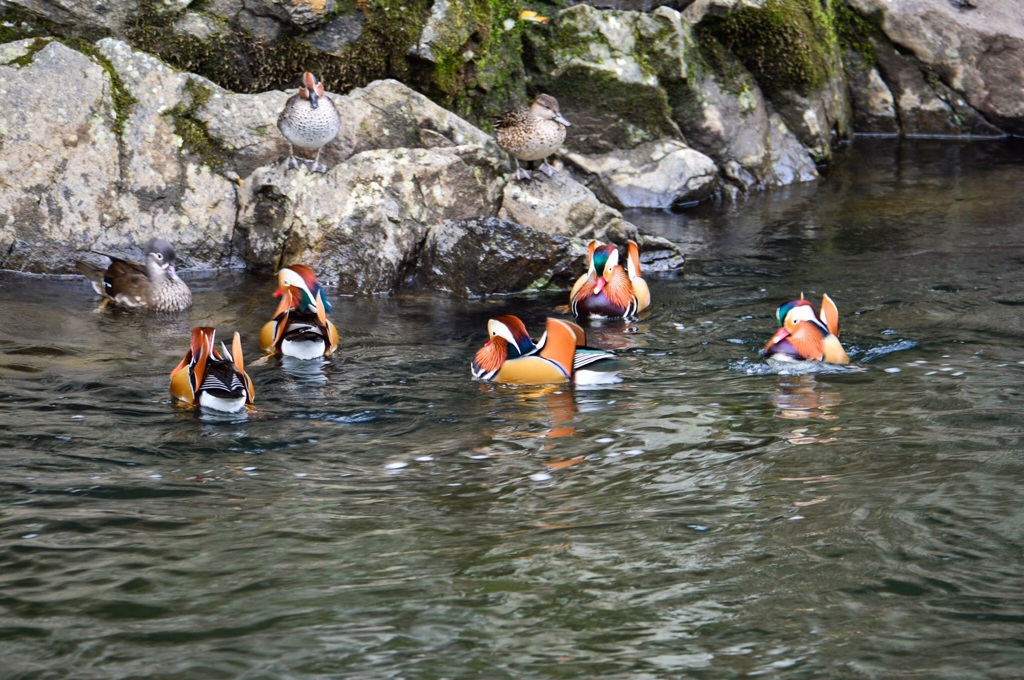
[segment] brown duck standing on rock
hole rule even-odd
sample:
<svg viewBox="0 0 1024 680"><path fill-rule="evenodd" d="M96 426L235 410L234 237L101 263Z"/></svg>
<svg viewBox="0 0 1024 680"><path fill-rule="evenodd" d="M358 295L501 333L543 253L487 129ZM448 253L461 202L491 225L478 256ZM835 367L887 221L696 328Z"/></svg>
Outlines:
<svg viewBox="0 0 1024 680"><path fill-rule="evenodd" d="M297 169L302 162L309 163L307 159L300 159L295 156L294 147L316 150L316 156L310 166L311 172L326 173L328 168L318 162L322 148L335 139L340 129L340 117L334 104L325 94L324 86L312 72L305 72L298 92L287 100L277 122L278 128L289 143L290 152L287 169Z"/></svg>
<svg viewBox="0 0 1024 680"><path fill-rule="evenodd" d="M112 262L107 268L82 260L76 263L77 271L89 279L97 293L104 297L100 310L112 303L117 306L161 312L172 312L185 310L192 305L192 296L187 284L177 276L175 268L176 255L173 246L165 239L153 238L144 248L145 264L106 255Z"/></svg>
<svg viewBox="0 0 1024 680"><path fill-rule="evenodd" d="M517 108L507 112L497 120L495 135L498 146L509 153L514 159L516 166L516 179L531 180L531 172L520 167L519 161L532 161L543 160L540 170L550 177L556 170L545 160L560 148L566 138L566 128L572 124L559 113L559 104L555 98L546 94L538 94L529 107Z"/></svg>

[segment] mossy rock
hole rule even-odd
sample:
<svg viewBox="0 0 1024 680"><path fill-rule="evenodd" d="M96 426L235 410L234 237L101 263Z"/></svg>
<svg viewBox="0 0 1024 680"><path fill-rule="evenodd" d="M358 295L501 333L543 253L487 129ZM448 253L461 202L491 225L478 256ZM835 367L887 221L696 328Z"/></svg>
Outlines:
<svg viewBox="0 0 1024 680"><path fill-rule="evenodd" d="M831 77L838 62L836 38L830 13L817 3L798 0L767 0L759 7L744 5L722 16L708 15L697 28L703 36L702 44L706 47L712 46L712 39L736 56L755 77L765 94L771 97L782 91L794 91L805 96L824 86Z"/></svg>

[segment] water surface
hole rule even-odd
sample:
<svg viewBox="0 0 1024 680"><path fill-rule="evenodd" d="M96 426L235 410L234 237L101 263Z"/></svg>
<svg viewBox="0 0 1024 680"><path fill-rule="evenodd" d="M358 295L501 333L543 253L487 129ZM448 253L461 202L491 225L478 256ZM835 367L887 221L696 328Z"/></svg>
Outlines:
<svg viewBox="0 0 1024 680"><path fill-rule="evenodd" d="M828 172L828 181L680 214L640 213L629 217L685 246L686 274L652 276L653 311L635 323L591 326L591 344L615 349L631 363L618 386L511 389L473 383L468 368L491 316L515 312L534 330L565 295L465 301L412 293L386 298L335 298L342 349L327 366L277 362L251 366L257 409L241 417L199 413L173 406L166 386L194 325L215 325L225 340L237 329L252 363L258 329L276 305L273 281L234 273L194 279L195 308L165 318L93 311L95 300L86 283L10 276L0 286L0 678L652 677L1018 677L1024 654L1022 378L1024 374L1024 158L1020 142L973 144L857 141ZM853 368L789 375L766 367L756 352L774 330L774 307L801 292L816 302L825 291L838 303Z"/></svg>

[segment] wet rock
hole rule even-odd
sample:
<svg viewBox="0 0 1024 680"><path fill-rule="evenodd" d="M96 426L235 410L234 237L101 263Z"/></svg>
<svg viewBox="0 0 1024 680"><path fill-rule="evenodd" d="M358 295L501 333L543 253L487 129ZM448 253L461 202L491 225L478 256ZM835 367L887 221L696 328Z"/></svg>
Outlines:
<svg viewBox="0 0 1024 680"><path fill-rule="evenodd" d="M1007 132L1024 134L1024 90L1020 86L1021 74L1024 70L1024 5L1017 2L978 2L974 8L959 7L945 0L907 0L897 3L880 0L849 0L849 4L864 16L876 17L886 37L906 55L911 55L927 67L944 84L963 97L966 104L978 112L990 123ZM922 117L930 117L935 104L925 98ZM894 92L898 88L890 81Z"/></svg>
<svg viewBox="0 0 1024 680"><path fill-rule="evenodd" d="M699 0L686 10L685 15L700 31L705 40L709 62L724 91L744 95L743 75L736 72L736 62L742 64L766 100L817 162L827 161L831 156L833 146L851 135L851 113L845 76L836 43L834 22L817 5L790 0L778 0L771 2L740 0ZM775 176L794 175L791 169L783 169ZM757 175L756 169L748 163L742 163Z"/></svg>
<svg viewBox="0 0 1024 680"><path fill-rule="evenodd" d="M196 157L185 145L181 118L198 92L215 89L212 83L196 76L175 71L156 58L133 49L121 41L105 39L96 43L100 53L107 59L134 103L119 114L127 116L119 136L120 160L117 204L119 221L133 225L132 229L100 234L96 245L101 249L121 245L126 240L140 244L154 236L163 236L172 240L188 266L206 268L223 266L231 261L231 237L234 227L236 205L235 184L217 172L217 159Z"/></svg>
<svg viewBox="0 0 1024 680"><path fill-rule="evenodd" d="M657 19L640 12L601 11L586 5L576 5L559 13L554 23L553 33L531 32L527 36L534 46L535 58L544 60L535 88L554 94L559 100L561 112L573 124L566 143L571 150L586 154L604 153L664 138L681 138L681 133L673 120L667 98L656 74L646 67L647 46L640 40L641 26L649 24L647 33L656 30Z"/></svg>
<svg viewBox="0 0 1024 680"><path fill-rule="evenodd" d="M879 68L893 95L903 134L924 135L960 135L965 134L988 135L1000 135L1001 131L990 124L959 95L935 77L923 71L918 60L902 55L889 44L877 44L875 52Z"/></svg>
<svg viewBox="0 0 1024 680"><path fill-rule="evenodd" d="M156 235L174 240L183 268L207 268L241 264L272 270L287 262L308 261L345 292L389 292L414 273L428 230L446 221L491 218L506 203L514 213L515 200L503 195L509 163L490 136L396 81L379 81L345 96L331 95L345 122L341 136L325 148L323 159L331 169L325 176L284 169L287 146L274 124L288 93L233 94L198 76L178 71L120 41L104 38L86 55L53 41L32 40L0 46L0 127L5 133L0 158L7 182L0 189L0 266L31 271L68 272L84 251L126 252ZM641 239L635 228L564 173L544 186L543 201L574 207L570 214L551 216L567 233ZM677 249L653 239L650 256L672 267L682 263ZM524 219L543 220L544 206L518 210ZM480 280L474 290L495 290L505 283ZM467 230L461 243L474 236L484 238L481 229ZM51 83L61 83L62 96L53 99Z"/></svg>
<svg viewBox="0 0 1024 680"><path fill-rule="evenodd" d="M28 40L4 46L2 53L6 64L0 67L0 125L4 141L0 146L0 164L4 177L0 185L0 268L53 272L61 270L69 252L99 247L101 235L121 223L123 215L115 188L120 178L118 141L113 130L116 115L109 96L111 81L101 65L55 41L33 54L38 45ZM61 90L70 96L54 97L50 84L62 83ZM31 58L30 64L10 63ZM45 110L51 115L38 115Z"/></svg>
<svg viewBox="0 0 1024 680"><path fill-rule="evenodd" d="M666 270L682 267L683 257L677 247L662 238L638 232L634 225L625 220L619 211L600 202L592 192L562 171L549 178L545 176L528 182L510 181L505 186L498 217L547 233L574 237L588 242L592 239L621 244L630 239L637 241L642 253L642 261L650 270Z"/></svg>
<svg viewBox="0 0 1024 680"><path fill-rule="evenodd" d="M672 208L702 200L713 194L718 182L718 168L712 159L677 140L664 140L642 144L629 150L620 150L601 155L567 154L566 159L577 173L584 176L587 184L609 205L619 208Z"/></svg>
<svg viewBox="0 0 1024 680"><path fill-rule="evenodd" d="M467 220L449 220L430 228L420 258L416 285L430 289L448 292L461 296L477 296L497 293L530 292L551 288L568 288L586 268L587 247L583 241L545 232L491 217Z"/></svg>
<svg viewBox="0 0 1024 680"><path fill-rule="evenodd" d="M862 57L851 51L846 54L845 61L850 91L851 102L854 113L854 130L858 133L892 135L899 134L900 124L893 95L877 68L865 62Z"/></svg>
<svg viewBox="0 0 1024 680"><path fill-rule="evenodd" d="M322 175L313 175L303 170L286 172L281 164L256 170L244 183L240 192L239 228L244 240L247 263L270 271L286 263L313 262L323 281L334 284L344 293L387 293L401 287L404 277L414 270L420 248L429 227L450 220L470 219L497 212L501 189L494 160L477 146L461 146L439 149L380 149L359 153Z"/></svg>

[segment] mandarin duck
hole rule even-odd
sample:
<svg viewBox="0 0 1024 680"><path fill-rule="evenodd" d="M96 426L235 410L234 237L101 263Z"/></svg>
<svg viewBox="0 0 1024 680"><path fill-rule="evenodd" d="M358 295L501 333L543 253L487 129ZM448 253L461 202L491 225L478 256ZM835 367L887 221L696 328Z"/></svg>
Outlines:
<svg viewBox="0 0 1024 680"><path fill-rule="evenodd" d="M816 317L812 302L805 300L802 293L799 299L786 302L777 309L777 317L780 327L764 347L762 352L766 358L782 361L817 361L836 364L849 364L849 357L839 341L839 320L838 309L833 301L827 294L823 295L820 313Z"/></svg>
<svg viewBox="0 0 1024 680"><path fill-rule="evenodd" d="M215 346L215 329L210 327L194 327L191 334L190 347L182 360L171 373L170 391L175 398L189 405L197 405L224 412L237 412L254 401L254 387L252 381L245 371L239 333L235 331L231 351L222 342L220 353Z"/></svg>
<svg viewBox="0 0 1024 680"><path fill-rule="evenodd" d="M556 152L564 142L566 134L566 128L572 124L560 114L558 101L548 94L538 94L530 106L513 109L502 115L496 122L495 135L498 146L512 156L516 166L516 179L530 180L532 176L529 171L520 167L519 161L543 161L539 169L550 177L556 170L547 163L547 158Z"/></svg>
<svg viewBox="0 0 1024 680"><path fill-rule="evenodd" d="M173 246L165 239L153 238L144 248L145 264L106 255L112 261L107 268L82 260L76 263L77 271L89 279L95 291L103 297L101 309L112 303L127 308L144 309L159 312L173 312L185 310L192 305L192 294L186 283L177 276L175 268L176 255Z"/></svg>
<svg viewBox="0 0 1024 680"><path fill-rule="evenodd" d="M272 320L266 323L259 334L262 350L302 359L314 359L330 355L339 345L339 335L337 329L327 316L331 311L331 306L321 285L310 267L300 264L294 264L280 270L278 274L279 289L273 294L282 298Z"/></svg>
<svg viewBox="0 0 1024 680"><path fill-rule="evenodd" d="M578 317L627 318L634 316L648 307L651 300L648 284L640 275L639 249L636 243L630 239L627 246L627 266L625 270L619 263L619 251L615 245L603 245L596 241L590 242L588 250L588 272L579 277L570 293L570 304L573 314Z"/></svg>
<svg viewBox="0 0 1024 680"><path fill-rule="evenodd" d="M552 318L547 319L545 334L536 343L531 339L523 322L517 316L505 315L488 320L489 340L476 354L471 364L472 376L478 380L517 385L538 385L573 381L578 384L598 384L618 381L616 374L622 364L612 353L585 347L586 341L584 330L574 323Z"/></svg>
<svg viewBox="0 0 1024 680"><path fill-rule="evenodd" d="M294 147L316 149L316 156L311 165L311 172L326 173L328 168L318 162L322 148L335 139L340 129L341 123L339 114L333 102L325 94L324 86L314 74L305 71L298 92L287 100L277 120L278 128L289 143L290 152L286 169L294 169L307 160L300 161L295 155Z"/></svg>

